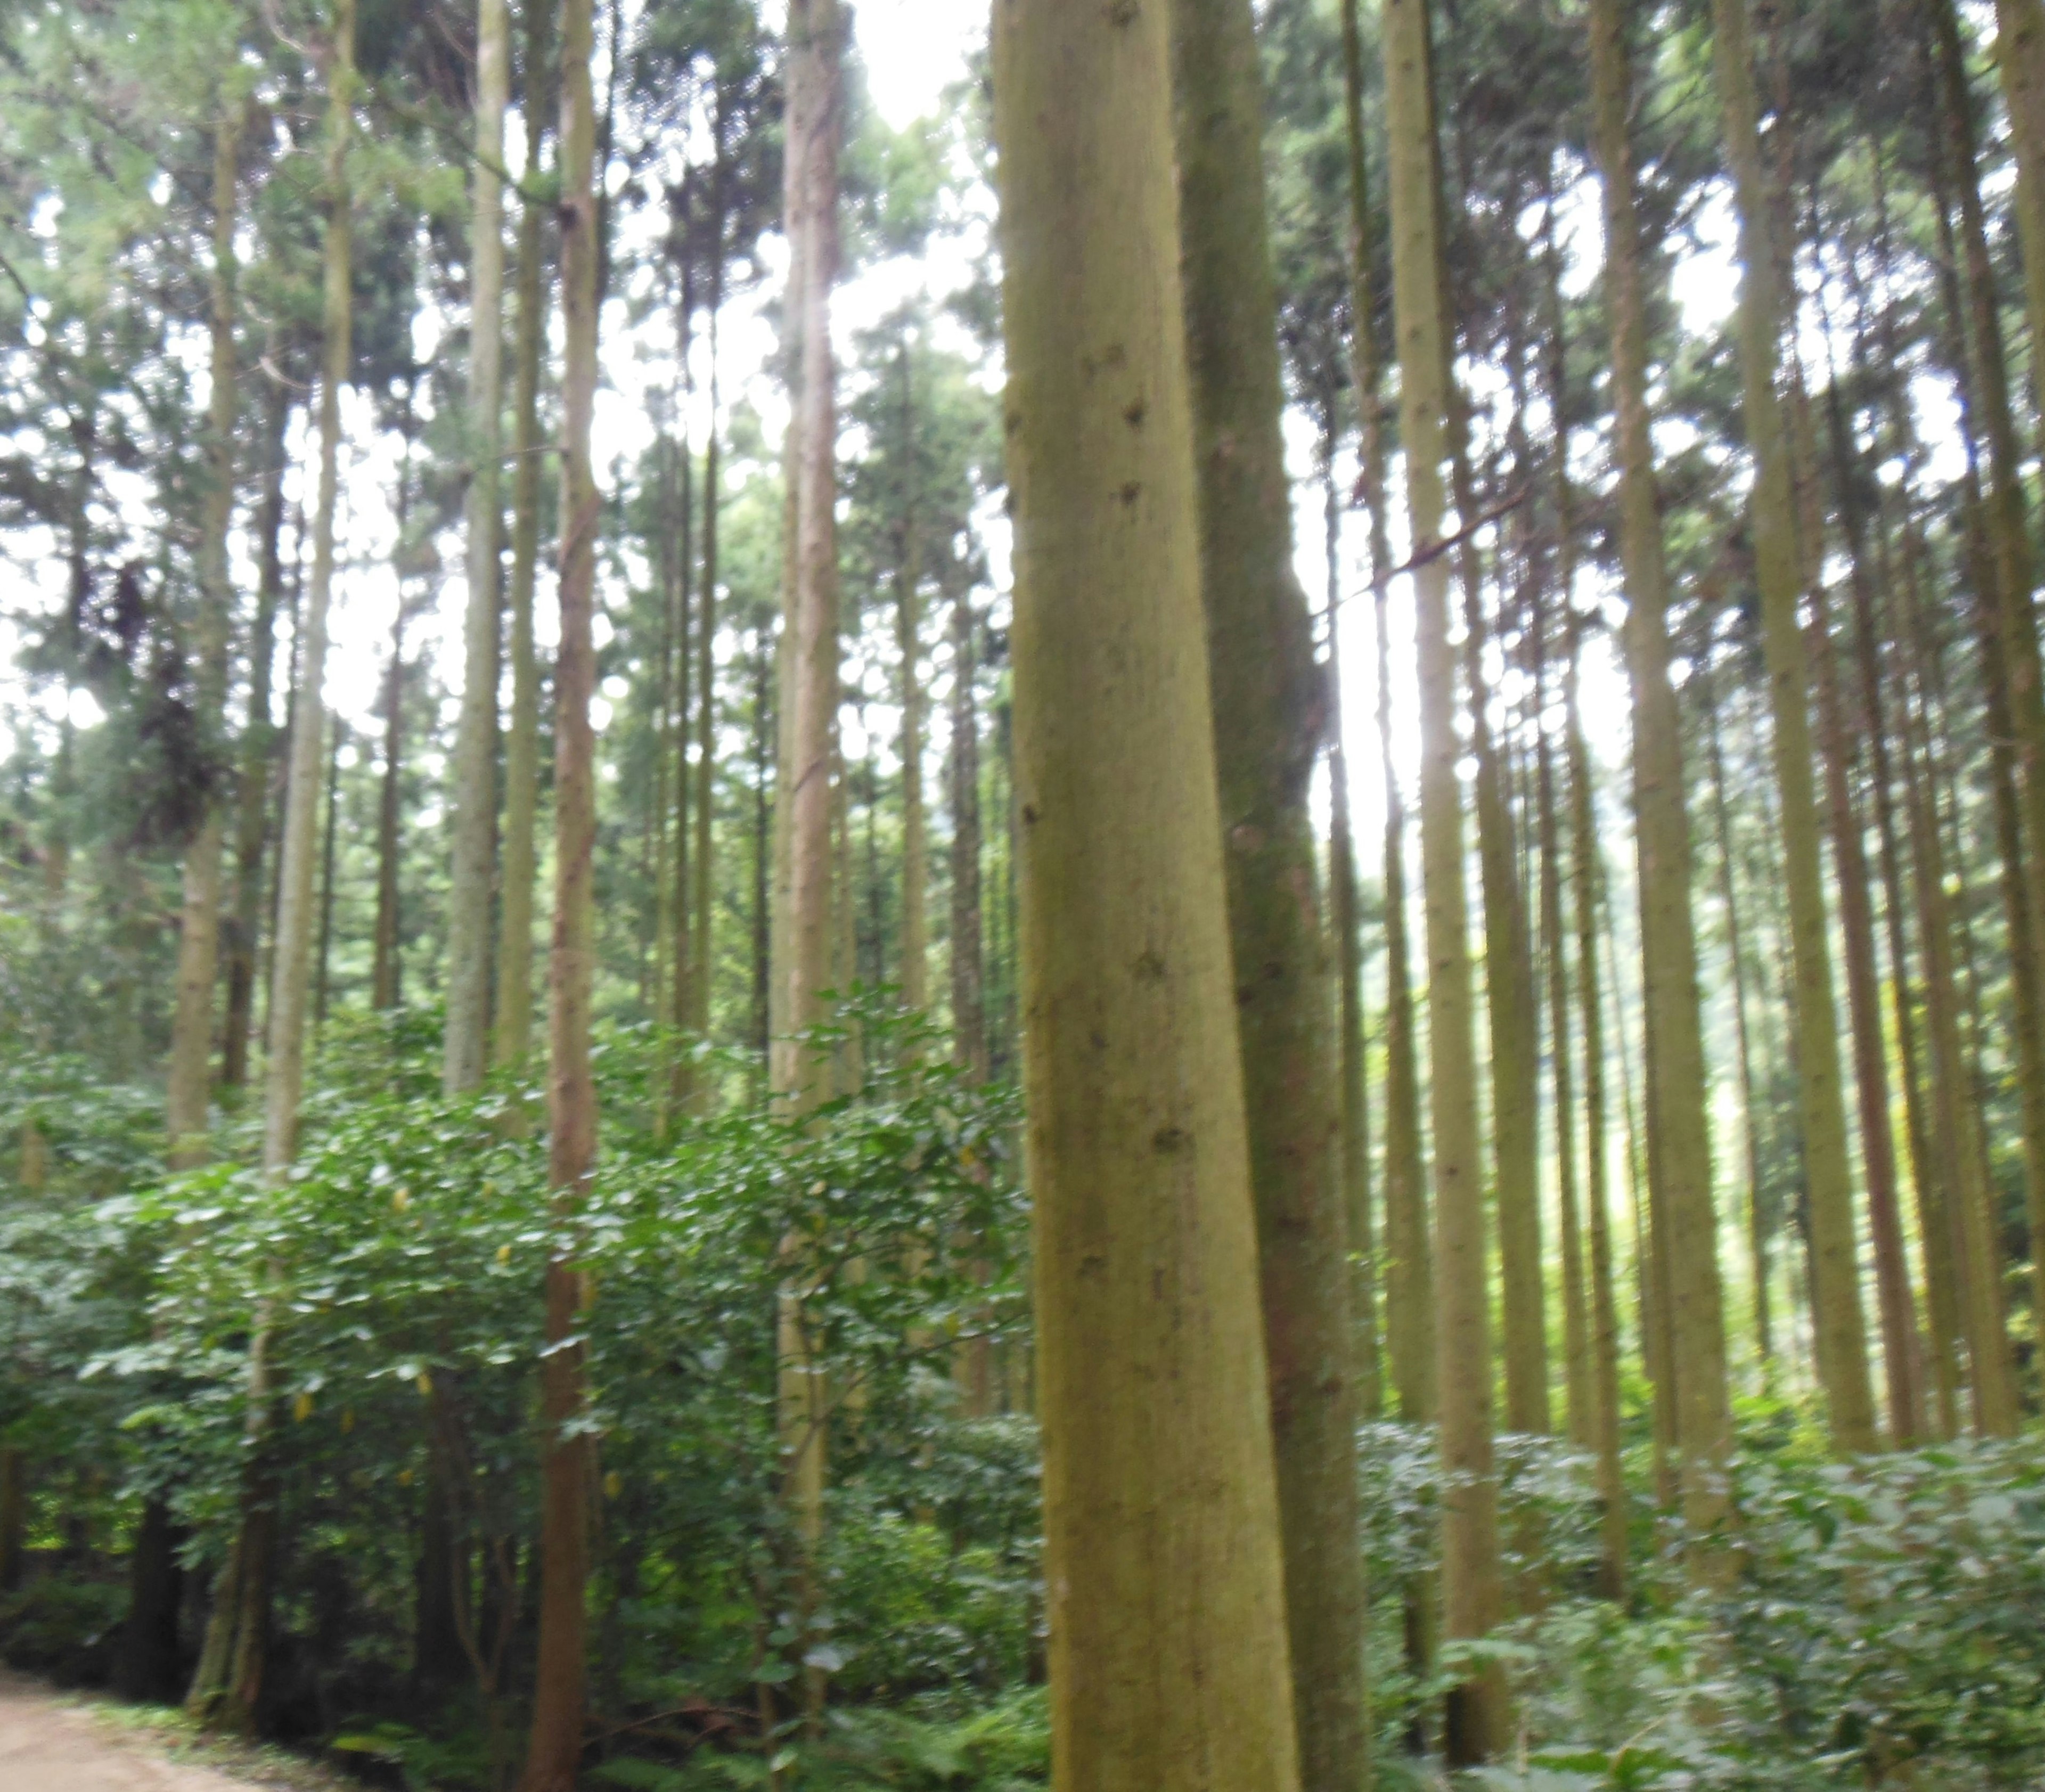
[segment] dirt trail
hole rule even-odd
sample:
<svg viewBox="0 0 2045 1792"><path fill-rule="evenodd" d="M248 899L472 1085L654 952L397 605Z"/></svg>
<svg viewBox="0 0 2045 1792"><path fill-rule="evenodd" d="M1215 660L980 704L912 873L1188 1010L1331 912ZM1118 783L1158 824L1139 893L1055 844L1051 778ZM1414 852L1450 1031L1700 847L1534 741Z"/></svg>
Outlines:
<svg viewBox="0 0 2045 1792"><path fill-rule="evenodd" d="M164 1736L144 1730L123 1731L97 1720L89 1709L71 1703L37 1682L0 1672L0 1787L6 1792L249 1792L252 1786L266 1783L264 1777L236 1777L213 1767L173 1760Z"/></svg>

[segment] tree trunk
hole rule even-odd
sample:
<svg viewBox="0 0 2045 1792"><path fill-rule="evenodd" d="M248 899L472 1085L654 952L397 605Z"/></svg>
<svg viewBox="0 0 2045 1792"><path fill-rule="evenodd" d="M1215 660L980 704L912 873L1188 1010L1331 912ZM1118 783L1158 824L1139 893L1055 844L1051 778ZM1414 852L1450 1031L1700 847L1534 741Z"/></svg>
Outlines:
<svg viewBox="0 0 2045 1792"><path fill-rule="evenodd" d="M898 356L901 392L903 440L907 445L908 471L897 528L896 633L900 666L902 789L901 946L900 990L903 1007L920 1013L928 1004L927 937L926 892L928 878L926 830L922 769L925 715L922 685L921 579L922 540L918 508L915 413L909 345L905 334Z"/></svg>
<svg viewBox="0 0 2045 1792"><path fill-rule="evenodd" d="M497 811L495 784L501 628L501 379L503 266L501 167L510 83L510 21L507 0L478 0L470 256L471 357L468 400L469 479L465 513L467 593L464 617L464 688L451 774L453 838L446 953L443 1085L449 1096L464 1094L481 1083L488 1059L489 958Z"/></svg>
<svg viewBox="0 0 2045 1792"><path fill-rule="evenodd" d="M2034 603L2034 563L2026 516L2021 462L2010 396L1978 171L1975 118L1952 0L1927 0L1951 185L1958 196L1969 368L1968 409L1989 449L1989 484L1985 514L1997 592L2001 667L2007 677L2024 812L2024 861L2030 937L2012 950L2016 969L2031 973L2016 1004L2020 1048L2028 1073L2022 1091L2028 1218L2032 1238L2034 1313L2045 1326L2045 1251L2034 1242L2045 1238L2045 661L2042 661ZM2015 119L2020 143L2034 120ZM2032 188L2020 185L2020 198L2034 198ZM1995 1324L2001 1327L1998 1290Z"/></svg>
<svg viewBox="0 0 2045 1792"><path fill-rule="evenodd" d="M1227 915L1200 599L1199 515L1180 320L1167 11L1050 0L996 11L992 50L1003 203L1011 476L1019 526L1015 731L1028 1025L1023 1038L1038 1277L1053 1780L1069 1792L1299 1786L1242 1077L1230 991ZM1188 1725L1184 1689L1199 1683L1227 1723Z"/></svg>
<svg viewBox="0 0 2045 1792"><path fill-rule="evenodd" d="M258 588L248 644L248 705L237 775L234 896L229 928L221 1077L222 1086L238 1091L246 1085L252 1034L269 804L279 734L271 719L275 621L283 587L280 543L284 506L285 444L292 406L290 386L274 377L269 383L263 425L263 497L257 527Z"/></svg>
<svg viewBox="0 0 2045 1792"><path fill-rule="evenodd" d="M0 1447L0 1596L12 1594L21 1587L25 1565L25 1546L29 1509L29 1463L25 1451L16 1446Z"/></svg>
<svg viewBox="0 0 2045 1792"><path fill-rule="evenodd" d="M985 1026L981 910L981 831L980 807L980 726L976 703L976 625L969 576L958 572L950 621L952 653L949 760L952 821L949 950L953 1060L976 1082L984 1082L990 1075Z"/></svg>
<svg viewBox="0 0 2045 1792"><path fill-rule="evenodd" d="M559 660L556 679L556 873L549 977L549 1175L561 1236L551 1246L545 1283L546 1353L541 1367L542 1463L541 1578L531 1729L520 1792L571 1792L577 1778L584 1723L591 1438L579 1427L586 1411L586 1348L576 1335L592 1290L568 1239L595 1165L598 1120L591 1060L595 777L590 712L595 669L592 633L596 547L602 511L591 461L591 431L598 372L599 218L595 193L591 0L564 0L560 17L560 212L565 346L562 387Z"/></svg>
<svg viewBox="0 0 2045 1792"><path fill-rule="evenodd" d="M538 413L540 369L548 301L541 201L524 199L518 235L518 312L514 376L514 455L509 647L512 689L504 746L504 793L493 1058L499 1066L521 1063L530 1050L531 1039L533 900L537 869L536 821L538 761L538 673L533 634L533 607L539 547L539 511L543 439ZM524 0L525 84L522 95L528 183L537 180L547 110L550 0Z"/></svg>
<svg viewBox="0 0 2045 1792"><path fill-rule="evenodd" d="M1776 389L1778 334L1785 318L1770 225L1748 38L1747 0L1714 0L1716 71L1729 160L1735 178L1743 276L1739 322L1745 422L1755 470L1750 518L1773 714L1789 915L1795 970L1795 1036L1811 1227L1819 1364L1835 1448L1851 1455L1873 1448L1877 1440L1858 1288L1853 1204L1810 738L1805 654L1797 619L1801 568L1789 443Z"/></svg>
<svg viewBox="0 0 2045 1792"><path fill-rule="evenodd" d="M1435 1340L1442 1466L1443 1633L1453 1642L1483 1639L1504 1615L1492 1424L1492 1354L1464 854L1464 820L1446 555L1436 552L1414 574L1421 712L1422 815L1438 1267L1435 1289ZM1411 541L1420 549L1439 542L1446 506L1440 470L1447 453L1447 350L1439 259L1438 186L1427 0L1386 0L1383 10L1396 330L1402 369L1401 411ZM1445 1751L1452 1766L1482 1763L1506 1746L1508 1717L1503 1672L1489 1665L1450 1692Z"/></svg>
<svg viewBox="0 0 2045 1792"><path fill-rule="evenodd" d="M1307 600L1292 570L1291 496L1279 424L1284 404L1261 161L1264 105L1250 0L1180 0L1173 12L1181 269L1198 494L1199 543L1242 1079L1254 1207L1302 1792L1335 1792L1366 1765L1363 1593L1357 1502L1357 1388L1335 1064L1309 788L1327 723L1331 683L1315 661Z"/></svg>
<svg viewBox="0 0 2045 1792"><path fill-rule="evenodd" d="M1593 0L1590 17L1597 148L1604 178L1608 300L1612 327L1616 419L1621 464L1621 547L1628 605L1625 642L1635 711L1634 787L1650 1081L1649 1137L1660 1169L1655 1245L1668 1284L1662 1308L1685 1517L1698 1549L1693 1570L1712 1577L1721 1559L1709 1541L1723 1522L1731 1428L1714 1205L1691 880L1691 846L1678 709L1670 676L1667 572L1649 410L1646 304L1630 129L1631 76L1623 13L1613 0Z"/></svg>
<svg viewBox="0 0 2045 1792"><path fill-rule="evenodd" d="M687 1023L699 1039L708 1036L714 980L712 950L714 875L714 783L716 771L715 644L722 473L717 414L720 395L718 364L718 327L724 282L722 161L714 175L719 198L714 213L709 312L710 420L704 467L703 545L696 666L698 785L695 799L694 888L690 902L695 932L691 956L695 969L693 1008ZM699 1076L694 1095L700 1112L710 1093L707 1081Z"/></svg>
<svg viewBox="0 0 2045 1792"><path fill-rule="evenodd" d="M2031 339L2034 344L2045 342L2045 9L2038 0L1996 0L1997 33L1995 52L2009 125L2009 136L2018 168L2015 204L2024 264ZM2034 367L2034 387L2045 377Z"/></svg>
<svg viewBox="0 0 2045 1792"><path fill-rule="evenodd" d="M1596 826L1595 789L1580 705L1581 621L1571 615L1565 692L1579 998L1583 1023L1586 1204L1589 1242L1590 1340L1592 1428L1600 1508L1598 1591L1616 1604L1626 1597L1629 1503L1621 1455L1619 1360L1619 1328L1608 1198L1608 1152L1606 1133L1606 1065L1600 973L1599 912L1603 897L1603 863Z"/></svg>
<svg viewBox="0 0 2045 1792"><path fill-rule="evenodd" d="M781 992L772 1080L775 1091L799 1113L828 1096L828 1069L800 1038L824 1018L823 995L833 981L834 869L832 819L839 687L838 587L835 522L837 414L830 300L838 266L838 158L842 123L841 71L847 25L837 0L791 0L789 19L784 203L791 254L791 307L801 357L791 443L792 524L784 643L788 711L783 733L787 877L786 919L774 974ZM827 1388L803 1299L808 1270L806 1240L784 1242L790 1274L782 1289L776 1323L783 1493L796 1537L795 1597L801 1654L818 1596L815 1559L821 1537L827 1454ZM803 1674L805 1707L813 1725L820 1717L825 1690L822 1671L811 1666Z"/></svg>
<svg viewBox="0 0 2045 1792"><path fill-rule="evenodd" d="M313 575L300 629L302 640L281 856L266 1066L263 1175L273 1185L283 1181L295 1157L303 1071L315 847L323 742L322 697L334 562L341 386L351 376L351 196L347 162L353 125L356 0L333 0L325 171L326 212L323 304L323 368L320 399L320 459ZM264 1459L271 1397L268 1336L275 1319L265 1297L252 1319L245 1420L254 1447L244 1484L229 1628L233 1646L211 1651L187 1696L188 1708L208 1725L244 1733L253 1728L262 1693L276 1530L275 1491Z"/></svg>
<svg viewBox="0 0 2045 1792"><path fill-rule="evenodd" d="M392 636L383 694L384 724L382 773L379 788L376 902L374 924L371 1008L379 1012L395 1008L400 1001L400 878L402 772L404 684L403 633L406 615L402 593ZM406 507L402 495L399 509L402 518Z"/></svg>
<svg viewBox="0 0 2045 1792"><path fill-rule="evenodd" d="M222 737L233 596L228 565L228 536L233 510L237 377L235 349L237 183L243 108L237 93L223 95L215 133L210 401L197 559L200 598L196 642L196 724L208 746ZM208 796L186 851L168 1086L168 1162L173 1169L193 1167L207 1155L214 1003L221 927L220 884L226 811L218 797Z"/></svg>
<svg viewBox="0 0 2045 1792"><path fill-rule="evenodd" d="M331 956L336 889L336 865L340 805L340 754L348 730L337 715L329 719L330 737L326 769L317 942L313 980L313 1023L316 1039L324 1027L329 1007Z"/></svg>

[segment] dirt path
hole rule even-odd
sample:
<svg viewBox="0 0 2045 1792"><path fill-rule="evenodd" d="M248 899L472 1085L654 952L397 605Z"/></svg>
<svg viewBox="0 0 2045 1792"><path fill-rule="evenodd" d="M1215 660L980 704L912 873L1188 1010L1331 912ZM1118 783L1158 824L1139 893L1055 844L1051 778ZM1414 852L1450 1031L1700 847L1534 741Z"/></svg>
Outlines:
<svg viewBox="0 0 2045 1792"><path fill-rule="evenodd" d="M250 1792L251 1786L305 1786L332 1783L294 1770L287 1775L272 1774L255 1760L228 1767L174 1757L181 1752L175 1732L135 1725L125 1725L32 1681L0 1672L0 1786L6 1792Z"/></svg>

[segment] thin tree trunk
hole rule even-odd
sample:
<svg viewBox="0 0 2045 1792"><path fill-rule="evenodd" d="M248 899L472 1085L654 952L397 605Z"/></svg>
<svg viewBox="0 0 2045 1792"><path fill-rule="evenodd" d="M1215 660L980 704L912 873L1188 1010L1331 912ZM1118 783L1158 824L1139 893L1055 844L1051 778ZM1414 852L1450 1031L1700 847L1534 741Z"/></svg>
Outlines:
<svg viewBox="0 0 2045 1792"><path fill-rule="evenodd" d="M405 447L399 464L395 518L398 542L392 558L397 596L384 691L383 767L378 814L376 904L374 928L371 1008L379 1012L395 1008L401 1002L401 899L400 877L405 686L404 634L408 616L405 570L411 545L408 538L415 428L414 404L419 369L414 368L409 378L402 425Z"/></svg>
<svg viewBox="0 0 2045 1792"><path fill-rule="evenodd" d="M784 225L792 243L790 303L800 350L800 376L791 439L792 526L784 644L788 709L784 734L788 915L774 975L781 991L772 1080L775 1092L801 1112L828 1094L827 1067L809 1057L802 1036L823 1019L823 995L832 982L834 905L832 817L840 653L836 528L836 399L830 301L838 267L838 158L842 123L841 71L847 25L837 0L791 0L789 17ZM792 1237L784 1243L789 1273L780 1294L776 1324L783 1498L795 1530L796 1630L805 1639L818 1597L815 1561L822 1533L827 1458L827 1389L804 1298L809 1270L805 1240ZM822 1670L811 1665L803 1672L805 1710L813 1726L820 1718L825 1690Z"/></svg>
<svg viewBox="0 0 2045 1792"><path fill-rule="evenodd" d="M283 839L267 1054L262 1173L272 1185L283 1181L295 1157L302 1085L315 846L323 740L322 698L334 563L341 387L352 373L351 304L352 198L347 162L353 127L356 0L333 0L325 168L325 227L319 470L313 573L300 632L302 642ZM276 1536L275 1488L264 1459L272 1391L268 1351L274 1316L265 1297L252 1319L245 1401L252 1466L245 1472L233 1581L219 1617L232 1645L210 1651L187 1697L188 1708L208 1725L243 1733L253 1729L263 1689Z"/></svg>
<svg viewBox="0 0 2045 1792"><path fill-rule="evenodd" d="M985 1081L990 1073L986 1039L981 912L981 832L980 808L980 727L976 701L975 619L969 577L960 571L950 617L952 654L949 759L952 823L949 947L953 1061L976 1082Z"/></svg>
<svg viewBox="0 0 2045 1792"><path fill-rule="evenodd" d="M1569 653L1564 679L1579 997L1584 1031L1584 1108L1587 1212L1590 1251L1590 1338L1592 1428L1600 1505L1598 1590L1609 1601L1623 1601L1627 1585L1628 1501L1620 1450L1619 1328L1608 1198L1608 1154L1606 1135L1605 1047L1600 986L1599 914L1603 888L1602 855L1596 829L1594 782L1581 721L1580 699L1581 620L1569 618Z"/></svg>
<svg viewBox="0 0 2045 1792"><path fill-rule="evenodd" d="M470 256L471 357L468 399L469 478L465 514L467 592L464 619L464 688L453 765L453 837L446 954L443 1087L450 1096L466 1093L481 1083L488 1059L491 900L497 817L495 784L501 628L500 491L503 257L502 179L504 124L510 91L510 19L507 0L478 0Z"/></svg>
<svg viewBox="0 0 2045 1792"><path fill-rule="evenodd" d="M1292 569L1291 496L1280 426L1284 404L1262 166L1263 97L1251 0L1179 0L1173 13L1181 270L1198 494L1199 541L1236 1011L1256 1230L1302 1792L1335 1792L1366 1767L1369 1736L1364 1687L1365 1597L1356 1499L1357 1353L1351 1322L1339 1099L1309 787L1328 723L1332 684L1315 661L1307 602Z"/></svg>
<svg viewBox="0 0 2045 1792"><path fill-rule="evenodd" d="M1795 969L1795 1032L1816 1290L1817 1354L1835 1447L1854 1455L1874 1447L1876 1433L1858 1285L1854 1220L1811 746L1805 654L1797 619L1801 567L1788 437L1777 393L1777 340L1784 314L1762 156L1745 0L1714 0L1716 75L1740 222L1739 335L1746 429L1756 469L1750 515L1773 715L1789 914Z"/></svg>
<svg viewBox="0 0 2045 1792"><path fill-rule="evenodd" d="M598 1121L591 1058L595 781L590 705L595 672L592 633L596 543L602 511L591 461L591 431L598 371L599 222L595 194L591 0L564 0L560 17L560 209L564 339L561 445L560 643L556 680L556 873L549 978L549 1175L560 1235L550 1246L545 1281L545 1353L541 1366L542 1466L541 1573L531 1730L520 1792L572 1792L578 1775L584 1722L592 1442L580 1424L586 1408L586 1347L576 1335L592 1289L573 1254L570 1234L595 1166Z"/></svg>
<svg viewBox="0 0 2045 1792"><path fill-rule="evenodd" d="M992 45L1005 250L1010 461L1021 545L1014 648L1027 1027L1023 1042L1035 1219L1054 1782L1069 1792L1119 1792L1135 1786L1294 1792L1299 1787L1254 1225L1200 603L1199 512L1180 315L1168 11L1050 0L996 11ZM1197 1683L1227 1722L1188 1726L1184 1690Z"/></svg>
<svg viewBox="0 0 2045 1792"><path fill-rule="evenodd" d="M1716 691L1707 672L1702 696L1713 793L1713 805L1721 900L1726 912L1727 954L1733 987L1748 1185L1747 1217L1751 1266L1757 1353L1766 1373L1774 1352L1770 1270L1770 1231L1764 1200L1760 1117L1754 1077L1747 945L1741 920L1731 828L1730 796L1726 777Z"/></svg>
<svg viewBox="0 0 2045 1792"><path fill-rule="evenodd" d="M708 1036L714 980L712 950L714 877L714 783L716 773L715 646L722 472L718 416L720 389L718 362L718 329L724 283L722 160L713 174L718 198L714 210L709 312L710 418L704 467L703 545L696 666L698 784L695 800L694 889L691 898L695 1005L687 1023L699 1039ZM706 1079L698 1077L695 1095L700 1112L711 1092Z"/></svg>
<svg viewBox="0 0 2045 1792"><path fill-rule="evenodd" d="M261 918L270 792L279 734L271 720L275 621L283 588L280 543L284 507L285 444L291 410L291 389L283 380L272 378L268 387L263 426L263 496L257 529L258 586L248 645L248 706L237 774L234 894L228 940L227 983L221 1081L225 1088L238 1090L246 1085L252 1028L257 938Z"/></svg>
<svg viewBox="0 0 2045 1792"><path fill-rule="evenodd" d="M2034 568L2020 465L1978 171L1975 117L1952 0L1924 0L1931 22L1939 113L1945 128L1950 184L1958 190L1966 303L1966 340L1971 377L1968 409L1989 449L1989 482L1985 514L1997 590L2001 668L2007 677L2023 804L2024 884L2030 927L2028 941L2012 952L2017 969L2030 971L2016 1005L2020 1051L2027 1073L2021 1092L2028 1219L2032 1240L2045 1239L2045 661L2042 661L2034 602ZM2032 1288L2035 1321L2045 1327L2045 1251L2033 1244ZM1993 1291L1995 1325L2003 1324L2000 1289ZM2016 119L2020 141L2035 121ZM2013 1388L1993 1395L1999 1413L2005 1391L2013 1402Z"/></svg>
<svg viewBox="0 0 2045 1792"><path fill-rule="evenodd" d="M197 557L200 599L196 642L198 728L209 744L222 734L233 595L228 565L228 539L233 507L238 380L235 351L237 184L243 106L237 94L224 95L214 133L214 256L210 289L211 323L209 414L204 445L204 476ZM219 798L208 796L186 850L167 1100L170 1166L193 1167L207 1157L214 1004L221 928L220 884L227 811Z"/></svg>
<svg viewBox="0 0 2045 1792"><path fill-rule="evenodd" d="M509 595L511 696L504 743L504 792L492 1056L499 1066L523 1062L530 1048L533 1013L533 931L537 861L539 682L533 631L533 607L538 558L542 438L538 410L541 360L549 299L543 229L545 208L537 197L524 199L518 234L518 325L514 394L513 562ZM525 84L522 95L528 184L537 182L548 108L550 0L524 0Z"/></svg>
<svg viewBox="0 0 2045 1792"><path fill-rule="evenodd" d="M901 950L900 988L903 1007L919 1012L928 1004L928 955L926 893L928 878L926 827L922 770L925 715L922 685L921 579L923 546L918 503L916 414L909 345L905 333L898 356L903 436L907 457L907 471L898 523L895 621L900 677L902 785Z"/></svg>
<svg viewBox="0 0 2045 1792"><path fill-rule="evenodd" d="M1443 1634L1458 1643L1485 1638L1504 1616L1492 1406L1492 1355L1468 924L1454 650L1450 643L1447 557L1438 552L1415 572L1422 752L1422 816L1438 1253L1435 1332L1442 1474ZM1447 457L1446 329L1440 271L1438 187L1427 0L1385 0L1381 23L1385 63L1395 322L1401 368L1401 415L1411 540L1418 549L1439 541L1446 505L1440 469ZM1486 1761L1507 1744L1508 1716L1504 1674L1488 1665L1450 1692L1445 1749L1451 1766Z"/></svg>
<svg viewBox="0 0 2045 1792"><path fill-rule="evenodd" d="M675 491L678 508L666 522L675 530L674 634L677 653L673 746L675 761L669 962L672 986L668 1007L676 1027L687 1031L694 1022L698 979L691 915L695 890L692 873L695 838L691 825L696 792L689 764L695 682L693 649L699 621L695 613L695 466L686 399L677 406L680 423ZM693 279L689 264L684 261L677 319L678 353L686 392L693 396L692 376L688 372L694 309ZM677 1110L687 1112L693 1104L695 1077L695 1058L685 1051L670 1066L668 1099Z"/></svg>
<svg viewBox="0 0 2045 1792"><path fill-rule="evenodd" d="M331 958L336 888L336 864L340 803L339 792L340 753L346 735L346 725L336 715L329 719L330 737L326 769L317 943L313 981L313 1023L316 1040L324 1027L329 1005Z"/></svg>

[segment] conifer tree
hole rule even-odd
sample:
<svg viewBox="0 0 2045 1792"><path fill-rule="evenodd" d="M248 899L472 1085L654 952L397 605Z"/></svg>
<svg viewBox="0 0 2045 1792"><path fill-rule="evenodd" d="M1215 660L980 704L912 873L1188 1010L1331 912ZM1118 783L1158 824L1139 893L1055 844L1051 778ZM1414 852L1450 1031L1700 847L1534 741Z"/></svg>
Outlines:
<svg viewBox="0 0 2045 1792"><path fill-rule="evenodd" d="M1299 1786L1241 1068L1231 1000L1227 912L1204 632L1193 425L1180 318L1169 17L1162 9L1049 0L996 12L992 46L1004 254L1009 465L1019 527L1015 659L1029 1162L1034 1197L1054 1781L1070 1792ZM1188 1721L1185 1689L1197 1683L1226 1722Z"/></svg>

